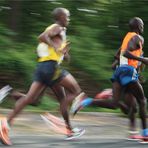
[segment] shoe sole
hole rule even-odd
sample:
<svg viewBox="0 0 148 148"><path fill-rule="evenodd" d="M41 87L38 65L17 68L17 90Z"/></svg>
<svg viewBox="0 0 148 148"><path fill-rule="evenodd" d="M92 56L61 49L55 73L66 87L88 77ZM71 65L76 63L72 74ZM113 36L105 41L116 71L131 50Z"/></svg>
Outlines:
<svg viewBox="0 0 148 148"><path fill-rule="evenodd" d="M129 141L138 141L142 139L143 137L142 136L138 138L125 138Z"/></svg>
<svg viewBox="0 0 148 148"><path fill-rule="evenodd" d="M138 138L140 139L131 139L127 138L126 140L131 141L138 141L142 139Z"/></svg>
<svg viewBox="0 0 148 148"><path fill-rule="evenodd" d="M1 139L1 143L5 145L9 145L9 146L13 144L9 141L9 139L4 138L3 134L1 133L0 132Z"/></svg>
<svg viewBox="0 0 148 148"><path fill-rule="evenodd" d="M142 139L138 141L140 142L138 143L144 144L148 144L148 139L146 139L147 141L144 140L144 139Z"/></svg>
<svg viewBox="0 0 148 148"><path fill-rule="evenodd" d="M148 144L148 141L139 141L139 143L144 144Z"/></svg>
<svg viewBox="0 0 148 148"><path fill-rule="evenodd" d="M77 139L83 135L84 135L85 131L85 129L83 129L80 133L79 135L66 138L65 139L66 141L71 140Z"/></svg>
<svg viewBox="0 0 148 148"><path fill-rule="evenodd" d="M0 127L1 125L0 130L0 139L2 143L2 144L6 145L10 145L8 146L12 145L11 141L10 141L8 136L6 137L3 132L2 129L3 131L1 124ZM1 122L2 122L2 121L1 120Z"/></svg>

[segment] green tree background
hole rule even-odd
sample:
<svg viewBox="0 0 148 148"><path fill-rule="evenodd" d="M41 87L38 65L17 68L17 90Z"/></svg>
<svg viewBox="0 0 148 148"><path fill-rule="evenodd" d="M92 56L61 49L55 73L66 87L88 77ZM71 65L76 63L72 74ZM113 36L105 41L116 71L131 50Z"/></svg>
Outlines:
<svg viewBox="0 0 148 148"><path fill-rule="evenodd" d="M144 20L145 26L144 36L145 40L144 52L146 57L148 53L147 49L148 45L148 15L148 8L147 10L148 1L144 0L135 0L137 1L129 0L0 0L0 65L0 86L3 86L8 83L16 89L20 89L27 90L31 82L36 63L36 47L38 42L37 37L44 29L52 23L51 13L54 8L59 7L65 7L69 9L71 13L71 22L67 32L69 40L71 41L71 49L70 51L72 59L70 64L63 64L76 78L79 81L80 85L90 96L94 96L96 93L105 88L111 87L110 78L113 72L111 66L114 54L120 46L124 36L128 30L128 23L129 19L135 16L141 17ZM147 96L148 83L146 81L144 88ZM147 80L147 70L146 68L143 74Z"/></svg>

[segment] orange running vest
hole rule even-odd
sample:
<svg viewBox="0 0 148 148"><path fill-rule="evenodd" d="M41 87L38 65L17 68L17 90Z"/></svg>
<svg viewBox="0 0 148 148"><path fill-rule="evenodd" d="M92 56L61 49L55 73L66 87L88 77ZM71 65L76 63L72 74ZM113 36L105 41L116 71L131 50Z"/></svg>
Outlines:
<svg viewBox="0 0 148 148"><path fill-rule="evenodd" d="M132 38L133 37L138 34L134 33L136 32L128 32L123 40L121 47L120 51L121 49L120 58L120 65L126 64L134 67L135 68L139 67L138 66L139 61L133 59L129 59L123 56L123 52L128 49L127 48L129 42ZM140 48L136 50L129 52L135 56L139 57L142 56L143 53L142 48L142 42L138 43L140 44Z"/></svg>

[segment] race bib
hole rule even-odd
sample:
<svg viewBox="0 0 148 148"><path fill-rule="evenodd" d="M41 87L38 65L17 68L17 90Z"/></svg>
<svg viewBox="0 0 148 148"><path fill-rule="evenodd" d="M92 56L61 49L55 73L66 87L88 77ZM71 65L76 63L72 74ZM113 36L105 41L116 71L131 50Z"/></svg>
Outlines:
<svg viewBox="0 0 148 148"><path fill-rule="evenodd" d="M37 51L38 57L42 58L40 57L46 57L50 55L49 48L48 50L48 45L44 43L39 43L39 45L37 47Z"/></svg>

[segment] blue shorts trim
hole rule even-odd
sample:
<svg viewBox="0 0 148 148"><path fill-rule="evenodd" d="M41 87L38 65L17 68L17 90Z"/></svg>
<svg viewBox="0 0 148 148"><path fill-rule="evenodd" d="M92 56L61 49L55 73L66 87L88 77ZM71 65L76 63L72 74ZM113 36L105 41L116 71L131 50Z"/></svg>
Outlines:
<svg viewBox="0 0 148 148"><path fill-rule="evenodd" d="M127 84L138 81L138 76L139 76L135 68L131 66L127 65L122 65L124 66L121 66L117 68L112 76L111 81L113 82L117 81L118 82L123 86L127 85Z"/></svg>

